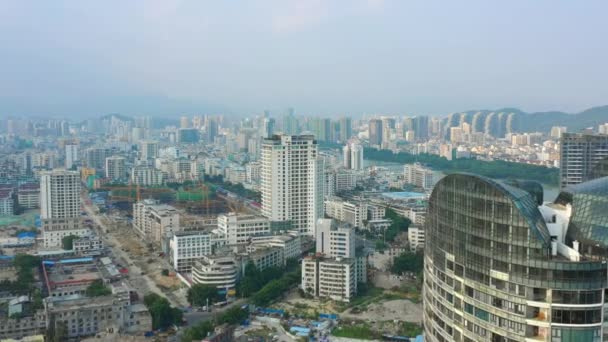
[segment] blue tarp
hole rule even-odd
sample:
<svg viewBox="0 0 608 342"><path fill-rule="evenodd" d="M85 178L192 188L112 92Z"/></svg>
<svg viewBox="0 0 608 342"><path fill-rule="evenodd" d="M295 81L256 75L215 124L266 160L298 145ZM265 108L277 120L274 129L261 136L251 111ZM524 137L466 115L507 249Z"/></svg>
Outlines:
<svg viewBox="0 0 608 342"><path fill-rule="evenodd" d="M338 315L336 314L325 314L323 313L319 314L319 316L320 319L325 319L336 320L338 319Z"/></svg>
<svg viewBox="0 0 608 342"><path fill-rule="evenodd" d="M23 233L20 233L16 236L20 239L27 238L34 238L36 237L36 233L32 232L21 232Z"/></svg>
<svg viewBox="0 0 608 342"><path fill-rule="evenodd" d="M284 310L279 309L263 308L258 308L258 311L267 314L275 314L284 315Z"/></svg>
<svg viewBox="0 0 608 342"><path fill-rule="evenodd" d="M78 263L91 262L93 261L93 258L89 257L86 258L64 259L58 261L54 261L46 260L42 262L46 265L53 265L57 263L62 264Z"/></svg>

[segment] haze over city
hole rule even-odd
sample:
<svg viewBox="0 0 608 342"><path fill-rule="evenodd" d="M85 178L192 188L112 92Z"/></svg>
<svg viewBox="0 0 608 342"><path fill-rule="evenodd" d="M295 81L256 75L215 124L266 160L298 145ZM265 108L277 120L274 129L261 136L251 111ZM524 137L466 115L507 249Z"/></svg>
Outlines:
<svg viewBox="0 0 608 342"><path fill-rule="evenodd" d="M394 113L442 115L465 110L515 107L529 112L556 110L575 112L606 103L608 71L605 63L608 53L605 41L608 31L605 21L608 5L605 1L511 1L498 3L483 1L312 1L223 2L219 1L116 1L88 2L58 1L48 2L2 1L0 5L0 76L0 112L4 115L28 115L70 117L93 116L114 113L171 117L182 114L215 113L244 116L267 109L276 110L294 107L300 114L319 115Z"/></svg>

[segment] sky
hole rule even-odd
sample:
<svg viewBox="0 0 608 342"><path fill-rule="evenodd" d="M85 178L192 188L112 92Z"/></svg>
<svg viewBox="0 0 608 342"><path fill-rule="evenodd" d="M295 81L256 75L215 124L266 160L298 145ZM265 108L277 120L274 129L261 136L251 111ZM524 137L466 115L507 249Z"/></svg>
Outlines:
<svg viewBox="0 0 608 342"><path fill-rule="evenodd" d="M465 110L515 107L528 111L559 110L573 112L608 103L608 20L608 1L534 0L486 1L384 0L303 0L215 1L141 0L68 1L0 0L0 115L38 115L82 117L112 113L171 117L184 114L253 115L268 109L277 114L292 106L301 115L444 114Z"/></svg>

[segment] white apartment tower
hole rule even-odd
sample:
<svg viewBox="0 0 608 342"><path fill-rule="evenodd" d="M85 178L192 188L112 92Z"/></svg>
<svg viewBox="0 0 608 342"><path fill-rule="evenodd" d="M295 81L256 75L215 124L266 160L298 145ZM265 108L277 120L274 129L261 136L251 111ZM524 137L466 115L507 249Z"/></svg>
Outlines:
<svg viewBox="0 0 608 342"><path fill-rule="evenodd" d="M355 249L356 245L355 238L355 232L353 228L342 226L338 226L333 219L319 219L317 222L316 247L316 252L330 257L355 258Z"/></svg>
<svg viewBox="0 0 608 342"><path fill-rule="evenodd" d="M40 196L41 216L44 244L47 247L53 247L60 246L62 238L69 235L83 236L89 233L88 229L82 228L80 224L80 174L76 171L68 171L61 169L57 169L50 171L41 172L40 185L41 189Z"/></svg>
<svg viewBox="0 0 608 342"><path fill-rule="evenodd" d="M140 144L140 159L144 160L157 158L159 153L159 147L158 142L149 140L145 140L147 141L141 141Z"/></svg>
<svg viewBox="0 0 608 342"><path fill-rule="evenodd" d="M65 168L68 169L72 169L72 168L75 164L75 162L79 160L78 153L78 145L74 144L69 144L65 145Z"/></svg>
<svg viewBox="0 0 608 342"><path fill-rule="evenodd" d="M364 156L363 153L363 149L362 145L355 140L354 140L347 143L343 148L343 164L345 168L355 170L361 170L364 168L363 163Z"/></svg>
<svg viewBox="0 0 608 342"><path fill-rule="evenodd" d="M323 216L323 161L317 157L317 144L313 135L274 135L273 137L263 140L262 149L261 183L262 201L262 214L272 221L291 221L294 228L303 234L314 236L316 220Z"/></svg>
<svg viewBox="0 0 608 342"><path fill-rule="evenodd" d="M118 156L114 156L106 158L105 162L105 166L106 178L113 180L111 181L124 180L126 177L125 158Z"/></svg>

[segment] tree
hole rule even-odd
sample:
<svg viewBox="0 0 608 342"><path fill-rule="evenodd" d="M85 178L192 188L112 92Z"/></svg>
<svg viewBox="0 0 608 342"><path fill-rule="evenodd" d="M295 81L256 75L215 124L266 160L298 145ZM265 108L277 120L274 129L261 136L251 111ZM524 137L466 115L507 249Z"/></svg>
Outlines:
<svg viewBox="0 0 608 342"><path fill-rule="evenodd" d="M73 241L78 238L76 235L69 235L62 238L62 248L65 250L72 250L73 248Z"/></svg>
<svg viewBox="0 0 608 342"><path fill-rule="evenodd" d="M399 215L393 210L387 207L385 215L385 218L390 219L392 222L390 226L386 231L384 235L385 240L391 242L389 241L394 241L398 234L402 232L407 232L408 229L411 222L409 219Z"/></svg>
<svg viewBox="0 0 608 342"><path fill-rule="evenodd" d="M87 288L85 292L88 297L94 297L110 295L112 292L109 288L105 286L102 280L98 279L98 280L93 281Z"/></svg>
<svg viewBox="0 0 608 342"><path fill-rule="evenodd" d="M174 324L181 324L183 317L183 313L179 309L171 307L171 306L167 299L154 293L144 296L144 303L148 309L152 318L153 329L165 329Z"/></svg>
<svg viewBox="0 0 608 342"><path fill-rule="evenodd" d="M392 273L397 274L401 274L405 272L411 272L418 273L423 270L423 266L424 258L422 252L415 253L411 253L407 252L398 256L393 259L393 263L390 269Z"/></svg>
<svg viewBox="0 0 608 342"><path fill-rule="evenodd" d="M218 292L217 287L203 284L195 284L188 290L187 295L187 299L189 303L193 306L202 306L207 305L207 299L210 305L222 298Z"/></svg>

